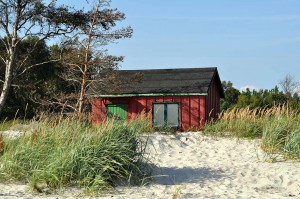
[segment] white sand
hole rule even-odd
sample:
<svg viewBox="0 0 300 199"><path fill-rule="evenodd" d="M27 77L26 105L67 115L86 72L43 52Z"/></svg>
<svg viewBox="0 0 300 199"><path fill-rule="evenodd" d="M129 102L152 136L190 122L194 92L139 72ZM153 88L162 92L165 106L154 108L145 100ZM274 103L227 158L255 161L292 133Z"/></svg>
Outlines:
<svg viewBox="0 0 300 199"><path fill-rule="evenodd" d="M27 135L31 132L13 131L15 130L9 130L5 131L0 131L0 135L4 136L2 137L7 137L9 139L14 139L21 136L26 135Z"/></svg>
<svg viewBox="0 0 300 199"><path fill-rule="evenodd" d="M300 162L285 161L272 163L265 162L269 159L259 148L260 140L242 140L238 141L235 139L206 137L197 132L172 135L165 135L157 133L149 136L147 149L155 166L153 175L156 176L152 184L139 187L117 187L110 193L108 193L98 198L149 198L153 199L160 198L273 198L300 198ZM72 198L82 196L81 191L77 189L67 189L65 192L58 195L35 195L29 192L27 185L8 184L0 183L0 198Z"/></svg>

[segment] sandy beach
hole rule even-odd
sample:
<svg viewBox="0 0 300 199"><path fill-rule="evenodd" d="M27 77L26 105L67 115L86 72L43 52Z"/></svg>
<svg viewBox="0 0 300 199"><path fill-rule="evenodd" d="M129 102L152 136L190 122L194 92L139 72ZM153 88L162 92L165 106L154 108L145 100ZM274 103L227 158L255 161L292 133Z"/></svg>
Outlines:
<svg viewBox="0 0 300 199"><path fill-rule="evenodd" d="M300 198L300 163L291 161L278 161L271 163L272 158L266 155L259 147L260 143L260 139L250 140L239 140L232 138L220 138L205 136L198 132L186 132L188 133L170 134L166 134L156 133L149 135L148 140L147 152L154 166L153 179L153 183L138 187L125 187L119 186L108 192L96 198L117 198L123 199L128 198L194 198ZM75 188L69 188L61 192L48 195L32 193L29 189L29 185L19 184L11 184L0 182L0 198L95 198L82 195L82 190Z"/></svg>

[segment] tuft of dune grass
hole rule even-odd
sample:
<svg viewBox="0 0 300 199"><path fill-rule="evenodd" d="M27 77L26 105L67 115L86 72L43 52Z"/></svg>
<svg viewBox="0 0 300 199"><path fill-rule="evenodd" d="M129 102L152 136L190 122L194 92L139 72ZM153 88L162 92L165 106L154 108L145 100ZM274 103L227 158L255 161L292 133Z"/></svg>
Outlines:
<svg viewBox="0 0 300 199"><path fill-rule="evenodd" d="M218 120L207 123L204 130L204 133L218 136L232 136L240 138L261 138L261 146L263 150L270 154L278 153L282 153L285 158L296 159L300 160L300 115L297 111L290 109L288 105L282 105L280 106L275 106L271 108L251 109L249 107L243 108L236 108L222 112L219 116Z"/></svg>
<svg viewBox="0 0 300 199"><path fill-rule="evenodd" d="M126 184L136 184L141 182L148 174L149 170L145 161L144 155L144 151L146 144L140 140L140 134L150 129L149 121L145 118L135 120L130 122L122 121L112 121L93 127L89 123L72 118L64 119L45 119L41 120L30 135L26 135L10 140L4 140L3 152L0 155L1 168L0 166L0 179L5 180L17 180L27 182L34 188L41 184L45 184L50 189L64 188L64 187L75 184L86 189L88 191L100 191L111 187L119 183Z"/></svg>

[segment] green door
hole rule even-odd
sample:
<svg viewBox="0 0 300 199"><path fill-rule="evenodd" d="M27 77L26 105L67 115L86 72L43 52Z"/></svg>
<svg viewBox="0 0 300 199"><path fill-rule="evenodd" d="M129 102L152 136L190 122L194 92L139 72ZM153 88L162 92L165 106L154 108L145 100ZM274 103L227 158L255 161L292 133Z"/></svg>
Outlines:
<svg viewBox="0 0 300 199"><path fill-rule="evenodd" d="M107 111L107 118L109 119L113 118L117 120L125 120L127 115L126 112L126 104L108 104L106 105Z"/></svg>

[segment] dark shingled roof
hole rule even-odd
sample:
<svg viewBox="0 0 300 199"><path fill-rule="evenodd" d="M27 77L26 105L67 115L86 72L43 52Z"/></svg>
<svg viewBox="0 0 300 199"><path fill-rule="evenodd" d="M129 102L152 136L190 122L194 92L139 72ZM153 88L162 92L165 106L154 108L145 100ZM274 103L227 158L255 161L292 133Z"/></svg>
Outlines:
<svg viewBox="0 0 300 199"><path fill-rule="evenodd" d="M218 73L217 68L213 67L214 68L190 68L168 69L162 69L140 70L121 70L117 71L117 77L125 78L129 79L135 77L138 73L140 77L140 81L133 81L129 84L128 82L121 86L121 88L116 90L106 88L105 91L100 91L100 95L107 95L136 94L153 94L157 93L162 94L169 94L192 93L196 93L207 94L211 85L211 84L215 77L220 90L220 94L223 99L224 93Z"/></svg>

